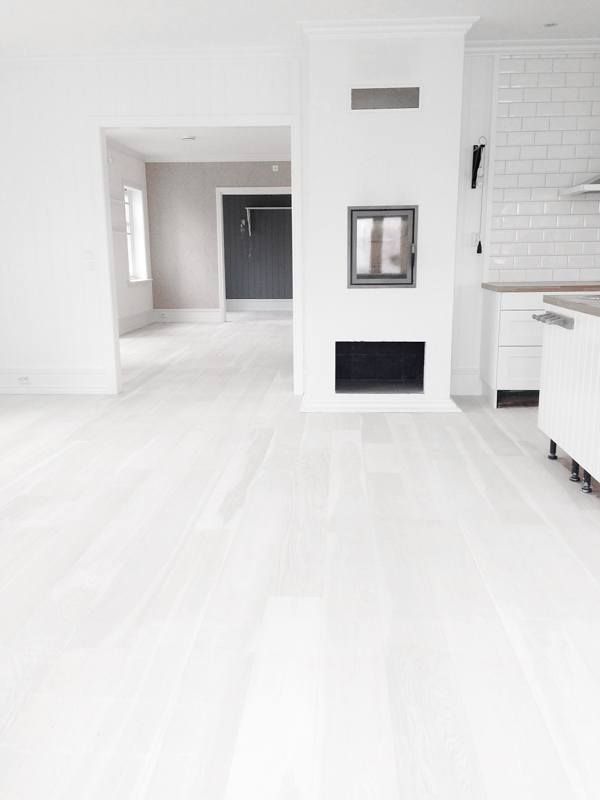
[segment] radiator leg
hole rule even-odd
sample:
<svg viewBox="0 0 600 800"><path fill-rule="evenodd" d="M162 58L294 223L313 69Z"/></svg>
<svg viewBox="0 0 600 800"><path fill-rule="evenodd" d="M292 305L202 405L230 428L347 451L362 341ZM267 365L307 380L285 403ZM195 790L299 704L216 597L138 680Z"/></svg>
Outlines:
<svg viewBox="0 0 600 800"><path fill-rule="evenodd" d="M570 480L573 482L580 482L580 468L578 463L574 460L572 460L571 465L571 469Z"/></svg>
<svg viewBox="0 0 600 800"><path fill-rule="evenodd" d="M581 489L582 492L587 493L592 493L592 485L591 487L592 479L590 473L584 470L583 477L583 483Z"/></svg>
<svg viewBox="0 0 600 800"><path fill-rule="evenodd" d="M552 460L556 460L557 458L556 452L557 448L556 442L555 441L551 439L549 448L548 459Z"/></svg>

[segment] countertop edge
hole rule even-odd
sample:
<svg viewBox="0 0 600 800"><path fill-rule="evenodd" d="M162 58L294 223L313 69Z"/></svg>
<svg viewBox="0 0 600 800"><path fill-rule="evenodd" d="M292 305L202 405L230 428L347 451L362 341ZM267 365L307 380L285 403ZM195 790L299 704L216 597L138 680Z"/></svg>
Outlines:
<svg viewBox="0 0 600 800"><path fill-rule="evenodd" d="M600 283L596 282L559 282L555 283L551 282L508 282L504 283L498 282L482 282L481 287L487 290L499 293L554 292L580 292L591 291L600 292Z"/></svg>
<svg viewBox="0 0 600 800"><path fill-rule="evenodd" d="M600 318L600 303L585 302L585 299L578 299L557 295L543 295L543 302L553 306Z"/></svg>

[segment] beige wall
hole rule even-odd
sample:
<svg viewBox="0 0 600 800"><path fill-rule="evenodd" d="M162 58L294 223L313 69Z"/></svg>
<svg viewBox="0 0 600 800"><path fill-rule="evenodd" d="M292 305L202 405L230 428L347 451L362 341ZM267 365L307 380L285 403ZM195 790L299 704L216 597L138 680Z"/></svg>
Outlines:
<svg viewBox="0 0 600 800"><path fill-rule="evenodd" d="M232 186L248 187L291 186L290 162L279 162L279 172L272 172L272 162L246 162L239 163L146 163L154 303L155 308L173 309L178 308L213 309L218 307L217 241L216 224L216 188Z"/></svg>

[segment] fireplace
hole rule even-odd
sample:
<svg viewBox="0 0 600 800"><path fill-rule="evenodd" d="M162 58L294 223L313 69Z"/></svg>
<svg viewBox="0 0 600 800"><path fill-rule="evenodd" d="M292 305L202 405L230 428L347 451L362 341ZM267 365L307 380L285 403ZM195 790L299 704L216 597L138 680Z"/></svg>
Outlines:
<svg viewBox="0 0 600 800"><path fill-rule="evenodd" d="M354 341L337 341L336 345L335 362L335 393L423 393L425 342L398 342L388 341L376 342Z"/></svg>

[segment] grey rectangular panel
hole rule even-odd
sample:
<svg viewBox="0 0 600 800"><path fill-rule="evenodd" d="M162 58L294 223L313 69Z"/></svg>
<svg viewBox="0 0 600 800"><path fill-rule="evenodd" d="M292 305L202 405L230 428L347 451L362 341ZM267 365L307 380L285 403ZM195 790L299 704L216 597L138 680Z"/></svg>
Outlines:
<svg viewBox="0 0 600 800"><path fill-rule="evenodd" d="M351 106L352 110L388 109L398 109L419 108L420 92L419 87L392 87L388 88L359 88L351 90Z"/></svg>
<svg viewBox="0 0 600 800"><path fill-rule="evenodd" d="M223 217L226 295L227 299L286 299L292 297L292 236L291 195L224 195L223 200ZM248 229L247 208L251 208L252 236ZM274 212L272 207L285 207L285 211Z"/></svg>

